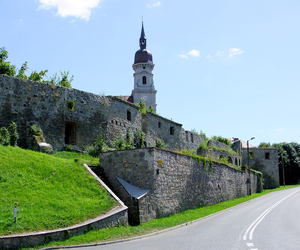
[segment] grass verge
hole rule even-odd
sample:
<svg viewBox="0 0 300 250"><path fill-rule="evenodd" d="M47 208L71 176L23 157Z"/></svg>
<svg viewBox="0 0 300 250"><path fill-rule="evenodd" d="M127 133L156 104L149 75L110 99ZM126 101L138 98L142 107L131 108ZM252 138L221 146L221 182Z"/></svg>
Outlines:
<svg viewBox="0 0 300 250"><path fill-rule="evenodd" d="M116 228L111 228L88 232L87 234L73 237L65 241L57 242L53 242L38 248L52 247L57 246L61 247L65 246L97 243L101 242L117 240L134 237L162 230L183 224L215 213L237 205L269 193L274 191L281 190L297 186L287 186L274 189L270 190L266 190L262 193L252 194L251 196L247 196L228 201L222 202L218 204L213 205L196 209L188 210L173 215L165 218L157 219L151 221L137 226L131 226Z"/></svg>
<svg viewBox="0 0 300 250"><path fill-rule="evenodd" d="M81 164L88 160L85 155L70 153L63 153L53 156L16 147L9 147L0 146L0 188L1 192L0 199L0 235L6 235L27 232L56 229L73 225L98 216L105 213L118 204L95 179L88 172ZM16 223L14 223L13 213L13 209L16 204L18 210ZM74 157L80 159L74 163ZM96 160L90 159L92 162Z"/></svg>

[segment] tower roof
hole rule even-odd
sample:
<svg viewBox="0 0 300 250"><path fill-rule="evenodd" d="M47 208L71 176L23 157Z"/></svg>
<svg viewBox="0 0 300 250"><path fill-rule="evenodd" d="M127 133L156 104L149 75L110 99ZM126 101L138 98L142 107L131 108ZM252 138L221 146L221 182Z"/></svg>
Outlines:
<svg viewBox="0 0 300 250"><path fill-rule="evenodd" d="M142 26L140 39L139 40L140 50L139 50L135 53L135 57L134 64L139 63L146 63L150 62L153 63L152 59L152 55L151 52L146 49L146 38L143 23L142 21Z"/></svg>

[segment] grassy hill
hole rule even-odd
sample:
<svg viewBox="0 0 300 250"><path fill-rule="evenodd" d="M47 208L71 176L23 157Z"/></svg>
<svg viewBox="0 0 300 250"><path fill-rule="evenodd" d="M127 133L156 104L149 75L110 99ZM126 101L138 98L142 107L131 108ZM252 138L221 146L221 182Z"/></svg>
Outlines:
<svg viewBox="0 0 300 250"><path fill-rule="evenodd" d="M106 191L86 170L81 163L91 164L99 161L98 159L83 155L68 153L58 153L54 156L14 147L5 147L0 145L0 235L5 235L18 233L53 229L70 226L102 214L118 204ZM14 223L13 210L16 203L18 210L17 223ZM74 157L79 158L79 162L74 162Z"/></svg>

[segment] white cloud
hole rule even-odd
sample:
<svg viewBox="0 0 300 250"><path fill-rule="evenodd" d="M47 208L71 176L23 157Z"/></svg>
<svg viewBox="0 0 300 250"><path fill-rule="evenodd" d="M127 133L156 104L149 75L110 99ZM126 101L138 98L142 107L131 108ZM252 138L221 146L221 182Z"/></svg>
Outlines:
<svg viewBox="0 0 300 250"><path fill-rule="evenodd" d="M188 56L186 55L180 54L179 56L183 58L188 59Z"/></svg>
<svg viewBox="0 0 300 250"><path fill-rule="evenodd" d="M190 51L189 50L188 55L196 57L200 56L200 52L201 51L197 50L194 49Z"/></svg>
<svg viewBox="0 0 300 250"><path fill-rule="evenodd" d="M211 55L207 55L207 58L212 59L213 57Z"/></svg>
<svg viewBox="0 0 300 250"><path fill-rule="evenodd" d="M89 20L90 15L91 13L91 9L98 7L100 0L39 0L41 4L38 8L39 9L44 9L49 10L47 9L57 8L57 14L61 16L62 17L70 16L74 16L82 19Z"/></svg>
<svg viewBox="0 0 300 250"><path fill-rule="evenodd" d="M218 51L216 54L216 56L221 57L225 54L224 53L223 51Z"/></svg>
<svg viewBox="0 0 300 250"><path fill-rule="evenodd" d="M159 1L153 4L147 4L148 9L149 8L153 8L157 7L161 5L161 2Z"/></svg>
<svg viewBox="0 0 300 250"><path fill-rule="evenodd" d="M286 130L282 128L281 128L277 129L276 128L276 132L281 132Z"/></svg>
<svg viewBox="0 0 300 250"><path fill-rule="evenodd" d="M234 48L230 48L229 51L229 57L232 57L234 55L238 55L243 53L244 51L242 49Z"/></svg>
<svg viewBox="0 0 300 250"><path fill-rule="evenodd" d="M190 55L191 56L196 57L200 56L200 51L195 49L194 49L190 51L186 54L180 54L179 56L183 58L188 59Z"/></svg>

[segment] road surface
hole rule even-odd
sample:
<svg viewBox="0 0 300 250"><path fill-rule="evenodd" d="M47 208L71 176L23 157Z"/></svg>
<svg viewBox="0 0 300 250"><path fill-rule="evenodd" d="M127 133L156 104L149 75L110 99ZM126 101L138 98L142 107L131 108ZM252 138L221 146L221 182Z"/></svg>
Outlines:
<svg viewBox="0 0 300 250"><path fill-rule="evenodd" d="M294 188L273 192L214 215L202 219L189 225L185 226L156 235L135 240L112 244L81 248L75 248L79 250L136 250L156 250L160 249L167 250L188 250L192 249L209 250L300 250L300 188Z"/></svg>

